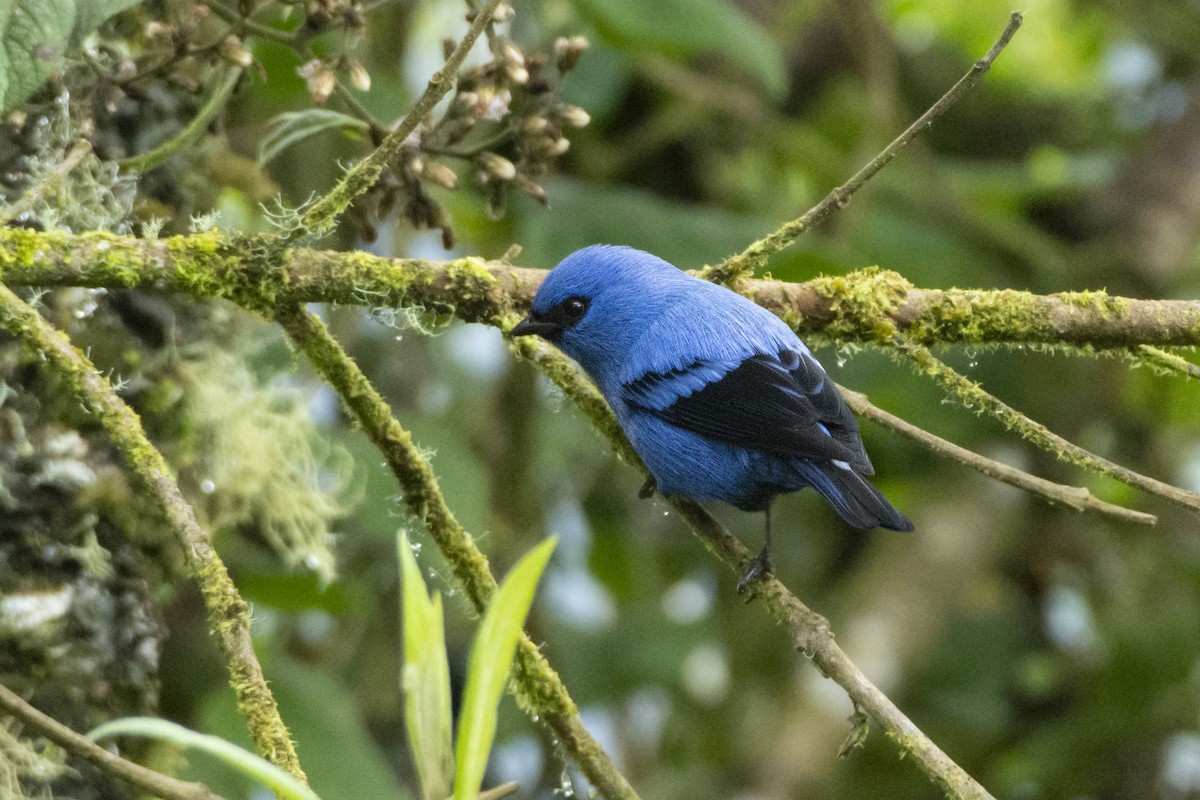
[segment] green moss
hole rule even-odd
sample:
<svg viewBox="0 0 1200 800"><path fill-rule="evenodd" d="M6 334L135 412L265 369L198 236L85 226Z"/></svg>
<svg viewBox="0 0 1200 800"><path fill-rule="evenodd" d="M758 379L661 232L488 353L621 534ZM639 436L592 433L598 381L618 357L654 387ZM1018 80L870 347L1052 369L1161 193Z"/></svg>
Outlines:
<svg viewBox="0 0 1200 800"><path fill-rule="evenodd" d="M559 677L536 646L526 636L519 640L513 667L512 681L515 698L524 711L529 715L562 714L577 714L577 708Z"/></svg>
<svg viewBox="0 0 1200 800"><path fill-rule="evenodd" d="M1042 300L1027 292L1010 290L992 291L949 290L927 293L922 311L905 330L905 334L911 341L927 344L942 342L980 343L991 340L1008 339L1015 341L1034 341L1052 329Z"/></svg>
<svg viewBox="0 0 1200 800"><path fill-rule="evenodd" d="M897 330L892 314L902 304L914 286L898 273L872 266L842 276L823 276L809 282L814 290L829 301L829 310L835 317L826 330L834 338L858 338L882 343L894 336Z"/></svg>
<svg viewBox="0 0 1200 800"><path fill-rule="evenodd" d="M1060 293L1055 296L1065 304L1075 307L1095 312L1102 317L1109 317L1114 315L1127 313L1131 305L1131 301L1125 298L1113 297L1103 290L1071 292Z"/></svg>

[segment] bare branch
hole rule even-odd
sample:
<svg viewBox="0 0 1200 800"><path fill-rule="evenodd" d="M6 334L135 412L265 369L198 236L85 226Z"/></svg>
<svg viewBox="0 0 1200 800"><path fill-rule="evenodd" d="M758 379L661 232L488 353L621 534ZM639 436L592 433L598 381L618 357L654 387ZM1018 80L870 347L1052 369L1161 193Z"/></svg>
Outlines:
<svg viewBox="0 0 1200 800"><path fill-rule="evenodd" d="M766 237L753 243L741 253L701 272L701 277L723 284L733 284L763 265L771 255L787 247L804 232L823 221L835 211L846 206L855 192L888 164L912 141L924 131L931 127L934 121L953 105L989 70L992 63L1007 45L1024 20L1021 12L1014 11L1002 34L985 55L934 104L881 152L847 181L834 189L820 202L800 217L785 224Z"/></svg>
<svg viewBox="0 0 1200 800"><path fill-rule="evenodd" d="M223 800L203 784L178 780L154 771L116 755L35 708L6 686L0 685L0 709L21 722L25 729L52 742L71 755L86 760L104 772L130 784L143 792L168 800Z"/></svg>
<svg viewBox="0 0 1200 800"><path fill-rule="evenodd" d="M209 629L224 654L239 710L248 723L258 754L302 780L306 780L287 730L255 654L250 635L249 607L236 589L208 534L199 524L191 507L182 495L162 455L147 439L138 416L128 407L93 363L59 332L4 285L0 283L0 328L5 328L41 357L63 378L66 388L88 413L95 416L120 453L133 477L157 502L181 546L188 568L199 583L208 614Z"/></svg>
<svg viewBox="0 0 1200 800"><path fill-rule="evenodd" d="M866 395L838 385L840 392L855 413L894 430L939 454L954 460L997 480L1040 496L1054 504L1066 506L1080 512L1093 511L1124 521L1152 525L1158 521L1154 515L1129 509L1099 500L1088 489L1055 483L986 457L941 438L872 404Z"/></svg>

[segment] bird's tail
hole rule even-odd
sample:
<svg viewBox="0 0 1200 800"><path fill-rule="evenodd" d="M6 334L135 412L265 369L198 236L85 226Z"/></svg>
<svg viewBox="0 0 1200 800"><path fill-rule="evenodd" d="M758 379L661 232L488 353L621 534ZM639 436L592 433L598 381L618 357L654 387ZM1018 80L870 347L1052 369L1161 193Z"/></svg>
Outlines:
<svg viewBox="0 0 1200 800"><path fill-rule="evenodd" d="M807 461L805 471L811 484L831 505L848 524L861 529L880 527L907 532L915 530L913 523L892 505L874 485L843 462L827 461Z"/></svg>

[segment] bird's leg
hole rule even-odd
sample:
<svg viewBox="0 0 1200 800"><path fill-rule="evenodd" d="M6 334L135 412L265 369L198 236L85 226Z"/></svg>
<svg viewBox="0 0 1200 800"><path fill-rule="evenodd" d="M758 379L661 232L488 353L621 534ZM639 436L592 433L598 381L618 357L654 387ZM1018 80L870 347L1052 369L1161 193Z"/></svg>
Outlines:
<svg viewBox="0 0 1200 800"><path fill-rule="evenodd" d="M757 556L752 560L746 572L737 585L738 594L744 594L752 584L772 574L774 570L770 549L771 542L770 507L768 506L765 513L766 518L764 546Z"/></svg>
<svg viewBox="0 0 1200 800"><path fill-rule="evenodd" d="M652 474L647 476L645 481L638 491L638 499L648 499L652 497L656 490L656 480Z"/></svg>

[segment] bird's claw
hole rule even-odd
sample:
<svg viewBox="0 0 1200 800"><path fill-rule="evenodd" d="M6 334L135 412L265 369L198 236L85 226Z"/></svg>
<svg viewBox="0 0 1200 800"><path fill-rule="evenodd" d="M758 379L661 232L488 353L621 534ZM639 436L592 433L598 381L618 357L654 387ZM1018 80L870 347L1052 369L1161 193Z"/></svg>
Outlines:
<svg viewBox="0 0 1200 800"><path fill-rule="evenodd" d="M751 562L747 570L736 586L739 595L746 593L752 585L774 573L773 561L769 549L764 548Z"/></svg>
<svg viewBox="0 0 1200 800"><path fill-rule="evenodd" d="M647 477L645 481L638 491L638 499L650 499L654 494L656 490L656 483L655 479L652 475Z"/></svg>

